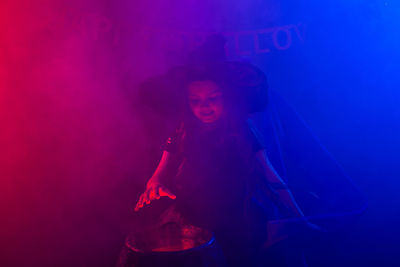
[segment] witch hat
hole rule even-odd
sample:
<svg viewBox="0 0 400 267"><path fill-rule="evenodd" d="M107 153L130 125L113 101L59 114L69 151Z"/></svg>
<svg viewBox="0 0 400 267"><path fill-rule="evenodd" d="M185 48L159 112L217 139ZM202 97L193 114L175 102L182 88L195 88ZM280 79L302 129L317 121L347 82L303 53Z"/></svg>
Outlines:
<svg viewBox="0 0 400 267"><path fill-rule="evenodd" d="M256 112L264 111L267 105L268 84L265 74L257 67L247 62L231 61L226 60L225 53L225 47L226 39L221 35L211 35L203 45L193 51L188 57L185 64L171 68L164 74L152 77L141 83L139 90L139 94L141 102L151 107L152 109L168 116L173 115L177 115L185 109L187 84L191 81L198 80L212 80L218 83L225 91L229 99L233 101L235 107L243 113L248 114Z"/></svg>

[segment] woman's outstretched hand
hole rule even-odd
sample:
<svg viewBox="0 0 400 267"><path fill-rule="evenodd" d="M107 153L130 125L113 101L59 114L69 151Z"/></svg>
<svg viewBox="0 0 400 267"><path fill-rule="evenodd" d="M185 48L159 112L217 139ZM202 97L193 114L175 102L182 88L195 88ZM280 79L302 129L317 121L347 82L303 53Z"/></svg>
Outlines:
<svg viewBox="0 0 400 267"><path fill-rule="evenodd" d="M158 199L162 197L168 197L171 199L176 199L176 197L171 191L166 188L160 183L159 183L157 179L151 178L147 184L145 192L141 195L138 201L134 210L137 211L146 205L150 204L153 200Z"/></svg>

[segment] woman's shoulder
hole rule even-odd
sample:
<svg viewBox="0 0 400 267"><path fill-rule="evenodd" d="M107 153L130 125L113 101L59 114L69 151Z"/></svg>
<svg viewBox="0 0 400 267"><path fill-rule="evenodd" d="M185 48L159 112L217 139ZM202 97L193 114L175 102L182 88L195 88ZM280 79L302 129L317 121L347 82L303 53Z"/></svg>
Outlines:
<svg viewBox="0 0 400 267"><path fill-rule="evenodd" d="M215 136L221 136L221 138L227 140L236 139L240 143L244 145L248 148L254 153L259 151L265 148L264 139L263 135L256 125L250 118L239 123L234 123L236 126L220 131L219 135ZM180 122L176 128L172 132L168 137L162 148L164 150L172 153L176 153L183 152L184 148L185 141L188 135L193 135L192 131L188 131L188 126L184 122ZM188 138L191 140L192 138Z"/></svg>

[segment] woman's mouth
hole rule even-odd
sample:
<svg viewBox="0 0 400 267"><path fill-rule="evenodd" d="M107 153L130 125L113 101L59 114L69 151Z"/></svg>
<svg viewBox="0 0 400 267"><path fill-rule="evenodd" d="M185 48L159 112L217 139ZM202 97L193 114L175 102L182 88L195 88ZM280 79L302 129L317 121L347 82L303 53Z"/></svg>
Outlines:
<svg viewBox="0 0 400 267"><path fill-rule="evenodd" d="M215 113L212 111L208 111L210 112L200 112L200 115L204 117L208 117L213 115Z"/></svg>

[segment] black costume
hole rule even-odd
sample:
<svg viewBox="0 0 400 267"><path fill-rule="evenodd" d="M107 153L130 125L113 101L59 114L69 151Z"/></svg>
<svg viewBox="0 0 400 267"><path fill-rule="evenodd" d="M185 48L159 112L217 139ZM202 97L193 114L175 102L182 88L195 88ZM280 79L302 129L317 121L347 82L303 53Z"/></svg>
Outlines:
<svg viewBox="0 0 400 267"><path fill-rule="evenodd" d="M226 61L223 53L225 41L217 36L208 40L202 47L195 51L184 66L172 68L164 75L153 77L144 82L141 87L141 101L168 117L174 117L188 113L186 99L186 85L196 77L200 80L206 78L217 82L237 111L242 113L235 123L218 125L212 132L201 132L196 125L182 124L169 139L164 149L179 156L182 161L177 173L167 186L176 194L176 207L191 223L210 229L215 233L231 262L239 266L251 266L251 262L241 261L241 257L251 257L261 246L266 237L266 222L273 220L278 223L287 220L296 221L279 213L264 190L268 185L255 156L258 151L264 148L272 165L279 175L289 186L297 202L307 218L328 230L349 221L364 210L366 206L365 198L298 115L279 94L268 89L265 73L249 63ZM250 116L260 130L261 134L249 123L244 121ZM285 262L291 266L302 266L299 260ZM283 255L289 255L288 250Z"/></svg>
<svg viewBox="0 0 400 267"><path fill-rule="evenodd" d="M221 245L229 262L238 266L242 264L249 264L249 257L255 259L255 253L260 249L265 238L265 228L266 216L262 209L256 210L255 206L251 204L251 196L256 182L262 174L261 169L257 166L256 153L265 147L257 136L257 130L246 122L230 124L220 123L212 131L202 132L194 126L190 128L182 124L168 140L163 149L180 157L181 163L175 177L168 186L177 196L176 203L177 209L189 223L208 229L215 233L217 240Z"/></svg>

